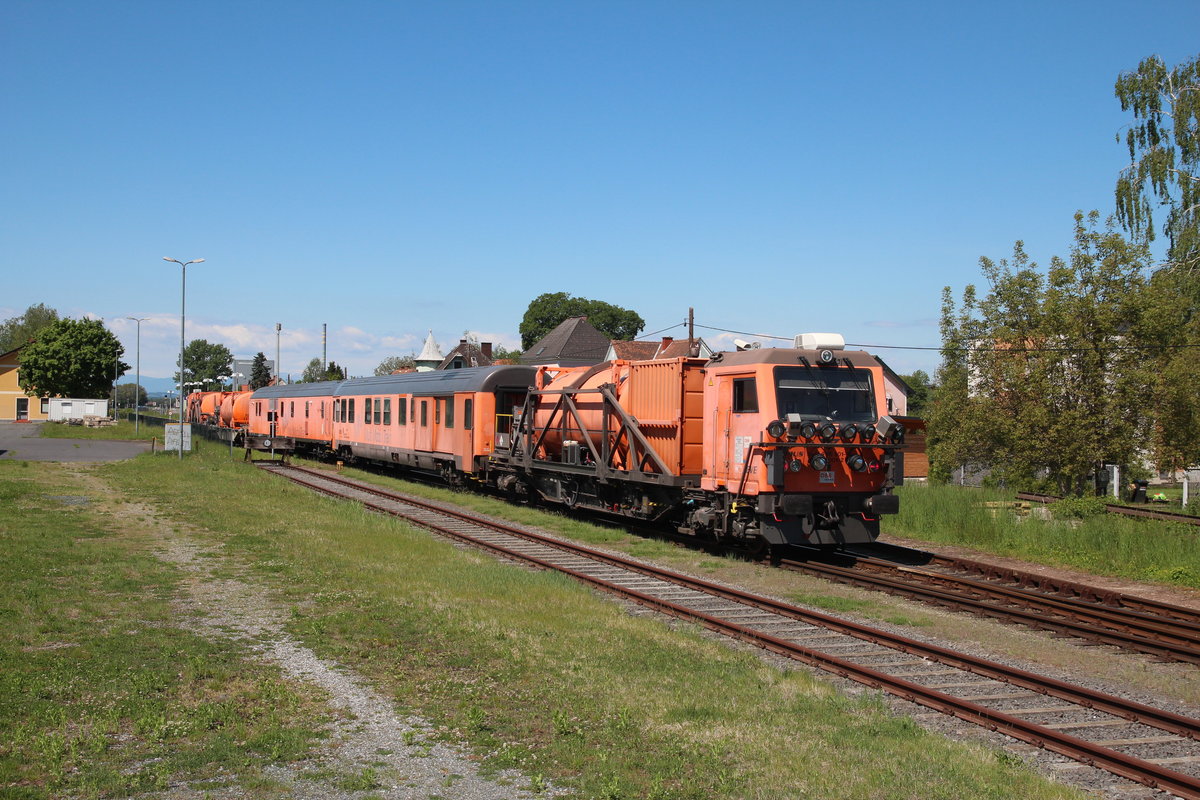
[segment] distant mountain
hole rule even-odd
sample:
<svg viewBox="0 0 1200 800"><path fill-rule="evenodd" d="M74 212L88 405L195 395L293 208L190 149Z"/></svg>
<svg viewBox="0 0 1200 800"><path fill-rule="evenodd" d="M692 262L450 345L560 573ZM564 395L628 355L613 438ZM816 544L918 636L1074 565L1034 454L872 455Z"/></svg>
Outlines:
<svg viewBox="0 0 1200 800"><path fill-rule="evenodd" d="M141 384L145 390L148 396L153 397L165 396L167 390L175 390L175 381L171 378L160 378L143 375L141 378ZM137 378L134 374L128 373L117 380L118 384L125 383L132 383L136 382Z"/></svg>

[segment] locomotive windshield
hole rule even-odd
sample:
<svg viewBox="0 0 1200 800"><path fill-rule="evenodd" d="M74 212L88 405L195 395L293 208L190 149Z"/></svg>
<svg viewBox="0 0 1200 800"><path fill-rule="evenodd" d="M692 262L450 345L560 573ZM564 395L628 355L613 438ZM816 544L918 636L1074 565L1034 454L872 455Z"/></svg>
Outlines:
<svg viewBox="0 0 1200 800"><path fill-rule="evenodd" d="M797 413L806 418L858 422L874 422L876 418L870 371L861 369L827 369L812 367L778 367L775 371L779 415Z"/></svg>

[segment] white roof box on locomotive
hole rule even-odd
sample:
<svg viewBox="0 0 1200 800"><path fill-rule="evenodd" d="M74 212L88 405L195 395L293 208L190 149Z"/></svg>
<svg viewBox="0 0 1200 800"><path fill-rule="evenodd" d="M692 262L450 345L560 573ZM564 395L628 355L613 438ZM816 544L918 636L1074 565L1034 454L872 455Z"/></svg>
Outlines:
<svg viewBox="0 0 1200 800"><path fill-rule="evenodd" d="M806 350L841 350L845 349L845 340L841 334L833 333L805 333L794 336L794 348Z"/></svg>

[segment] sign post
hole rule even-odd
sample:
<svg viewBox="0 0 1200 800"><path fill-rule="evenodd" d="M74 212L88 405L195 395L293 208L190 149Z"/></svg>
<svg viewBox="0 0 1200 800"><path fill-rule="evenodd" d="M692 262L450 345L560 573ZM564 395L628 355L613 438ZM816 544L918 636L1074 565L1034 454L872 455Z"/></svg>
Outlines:
<svg viewBox="0 0 1200 800"><path fill-rule="evenodd" d="M180 450L182 445L182 451L191 452L192 448L191 435L191 427L190 423L168 423L164 425L165 431L164 451Z"/></svg>

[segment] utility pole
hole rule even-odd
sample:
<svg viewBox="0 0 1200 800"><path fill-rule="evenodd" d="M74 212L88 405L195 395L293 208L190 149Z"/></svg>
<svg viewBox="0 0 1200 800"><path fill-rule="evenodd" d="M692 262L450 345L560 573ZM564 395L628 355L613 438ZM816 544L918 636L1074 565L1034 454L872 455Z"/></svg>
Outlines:
<svg viewBox="0 0 1200 800"><path fill-rule="evenodd" d="M694 308L689 306L688 321L688 352L689 356L695 356L699 353L693 352L696 347L694 339Z"/></svg>
<svg viewBox="0 0 1200 800"><path fill-rule="evenodd" d="M322 328L322 377L327 370L327 323L323 323Z"/></svg>
<svg viewBox="0 0 1200 800"><path fill-rule="evenodd" d="M279 379L281 375L280 368L280 343L281 323L275 323L276 341L276 350L275 369L276 383L280 383Z"/></svg>

